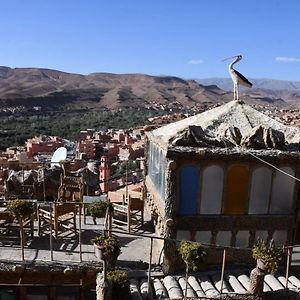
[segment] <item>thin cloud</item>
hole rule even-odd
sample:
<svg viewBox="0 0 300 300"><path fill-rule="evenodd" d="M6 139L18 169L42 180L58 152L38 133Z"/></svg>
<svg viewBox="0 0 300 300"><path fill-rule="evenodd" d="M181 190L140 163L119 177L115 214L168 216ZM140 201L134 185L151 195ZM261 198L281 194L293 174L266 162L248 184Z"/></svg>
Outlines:
<svg viewBox="0 0 300 300"><path fill-rule="evenodd" d="M292 57L276 57L275 60L281 62L300 62L300 58Z"/></svg>
<svg viewBox="0 0 300 300"><path fill-rule="evenodd" d="M201 59L192 59L194 60L190 60L186 63L188 64L195 65L202 64L204 61Z"/></svg>

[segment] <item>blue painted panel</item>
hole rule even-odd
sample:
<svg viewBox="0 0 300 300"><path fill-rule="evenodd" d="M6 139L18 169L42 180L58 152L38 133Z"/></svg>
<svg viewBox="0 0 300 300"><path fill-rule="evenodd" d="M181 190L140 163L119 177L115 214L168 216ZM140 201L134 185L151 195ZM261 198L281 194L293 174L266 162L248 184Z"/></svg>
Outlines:
<svg viewBox="0 0 300 300"><path fill-rule="evenodd" d="M179 213L179 215L197 215L198 205L199 182L199 168L196 166L190 165L184 167L181 169L179 178L180 182L179 184L180 190Z"/></svg>

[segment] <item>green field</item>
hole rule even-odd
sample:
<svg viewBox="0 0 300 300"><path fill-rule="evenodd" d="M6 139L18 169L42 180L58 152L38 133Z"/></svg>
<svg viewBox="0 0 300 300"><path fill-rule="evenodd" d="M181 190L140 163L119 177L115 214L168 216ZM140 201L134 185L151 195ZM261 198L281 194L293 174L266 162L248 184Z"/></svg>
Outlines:
<svg viewBox="0 0 300 300"><path fill-rule="evenodd" d="M77 112L67 112L57 113L59 112L45 114L23 115L18 115L0 116L0 141L1 139L0 149L3 150L11 146L23 145L26 140L37 135L56 135L67 139L74 140L79 132L81 130L85 130L88 128L93 128L97 130L102 130L110 128L119 129L127 129L142 125L148 124L148 118L157 115L166 114L166 111L161 111L142 109L123 109L125 110L115 112L111 111Z"/></svg>

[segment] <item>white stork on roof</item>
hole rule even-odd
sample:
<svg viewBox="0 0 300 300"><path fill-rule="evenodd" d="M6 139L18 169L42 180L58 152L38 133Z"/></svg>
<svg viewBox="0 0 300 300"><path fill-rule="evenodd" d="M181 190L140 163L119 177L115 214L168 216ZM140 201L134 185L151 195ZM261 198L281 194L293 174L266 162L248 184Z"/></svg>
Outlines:
<svg viewBox="0 0 300 300"><path fill-rule="evenodd" d="M252 88L252 83L245 77L239 72L233 68L233 65L242 59L242 55L238 55L229 58L223 59L226 60L235 58L235 60L231 63L230 64L228 68L229 68L229 72L231 76L232 80L234 84L234 100L239 100L239 85L240 85Z"/></svg>

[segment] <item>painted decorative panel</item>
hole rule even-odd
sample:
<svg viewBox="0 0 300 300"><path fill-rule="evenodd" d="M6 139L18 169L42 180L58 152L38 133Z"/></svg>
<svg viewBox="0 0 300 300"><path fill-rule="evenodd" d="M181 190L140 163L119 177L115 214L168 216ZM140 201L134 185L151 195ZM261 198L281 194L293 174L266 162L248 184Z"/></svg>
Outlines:
<svg viewBox="0 0 300 300"><path fill-rule="evenodd" d="M285 230L278 230L276 231L275 231L273 235L273 239L275 243L277 246L284 245L286 244L287 240L287 231Z"/></svg>
<svg viewBox="0 0 300 300"><path fill-rule="evenodd" d="M195 236L195 241L200 243L209 244L210 244L211 238L211 231L197 231L196 235Z"/></svg>
<svg viewBox="0 0 300 300"><path fill-rule="evenodd" d="M202 188L201 195L200 214L220 214L222 207L223 189L224 171L222 167L216 165L212 165L207 167L203 171Z"/></svg>
<svg viewBox="0 0 300 300"><path fill-rule="evenodd" d="M248 167L244 165L232 165L228 170L227 175L225 195L224 208L224 214L243 214L246 212L247 202L248 191L249 179L249 174Z"/></svg>
<svg viewBox="0 0 300 300"><path fill-rule="evenodd" d="M179 204L179 215L196 215L198 211L198 205L199 183L199 167L194 165L187 165L180 168L179 182L180 196L179 194L180 199Z"/></svg>
<svg viewBox="0 0 300 300"><path fill-rule="evenodd" d="M258 239L266 241L268 240L268 231L266 230L257 230L255 233L255 243Z"/></svg>
<svg viewBox="0 0 300 300"><path fill-rule="evenodd" d="M152 143L150 143L149 148L149 152L148 157L149 161L148 166L148 173L154 185L156 190L160 196L163 202L165 197L166 177L167 159L164 154L162 150L158 148L159 147Z"/></svg>
<svg viewBox="0 0 300 300"><path fill-rule="evenodd" d="M251 214L267 214L268 212L269 203L271 190L272 178L272 169L265 167L258 167L253 170L252 174L250 194L250 197L248 213Z"/></svg>
<svg viewBox="0 0 300 300"><path fill-rule="evenodd" d="M271 214L292 214L294 192L295 180L279 171L276 171L273 181L272 196L270 211ZM294 170L290 167L282 167L281 170L289 174L294 176L295 174Z"/></svg>
<svg viewBox="0 0 300 300"><path fill-rule="evenodd" d="M191 240L191 235L190 231L184 230L180 230L176 232L178 233L177 234L176 239L179 240Z"/></svg>
<svg viewBox="0 0 300 300"><path fill-rule="evenodd" d="M230 246L232 233L231 231L219 231L217 237L217 242L216 240L217 245L222 246Z"/></svg>
<svg viewBox="0 0 300 300"><path fill-rule="evenodd" d="M241 230L240 232L239 230L236 236L236 242L235 246L238 247L244 247L242 248L248 247L249 239L250 235L249 231Z"/></svg>

